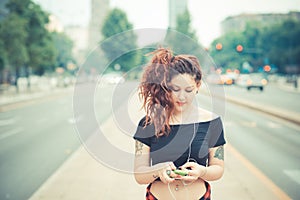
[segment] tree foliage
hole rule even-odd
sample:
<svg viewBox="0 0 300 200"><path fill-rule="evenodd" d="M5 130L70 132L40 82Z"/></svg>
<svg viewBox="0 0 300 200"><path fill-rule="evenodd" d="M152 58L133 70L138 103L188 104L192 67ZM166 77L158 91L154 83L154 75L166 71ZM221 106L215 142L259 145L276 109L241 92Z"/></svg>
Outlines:
<svg viewBox="0 0 300 200"><path fill-rule="evenodd" d="M32 67L34 71L42 75L46 69L51 67L55 65L56 50L51 37L50 33L46 30L45 25L49 22L48 18L48 14L41 9L39 5L33 3L30 4L28 12L26 12L24 17L28 20L27 33L28 31L27 44L29 57L30 57L28 65Z"/></svg>
<svg viewBox="0 0 300 200"><path fill-rule="evenodd" d="M8 16L1 22L0 27L0 34L2 39L3 37L3 46L7 55L7 57L8 63L11 68L15 70L19 70L22 66L29 61L28 50L27 52L26 43L27 33L26 31L27 21L16 14L14 13Z"/></svg>
<svg viewBox="0 0 300 200"><path fill-rule="evenodd" d="M0 50L1 54L0 59L0 70L7 69L18 79L20 70L24 72L21 75L29 76L29 71L41 75L47 70L53 70L59 57L64 57L59 54L70 52L72 47L70 44L65 50L67 52L58 51L57 44L55 47L54 39L50 32L46 29L46 25L49 21L49 14L42 10L40 6L36 4L31 0L8 0L6 5L8 12L0 22ZM60 41L62 46L63 41Z"/></svg>
<svg viewBox="0 0 300 200"><path fill-rule="evenodd" d="M300 67L300 22L290 19L278 24L266 26L262 26L258 23L250 22L246 25L246 30L239 32L231 32L223 35L212 42L210 49L210 53L219 67L234 69L235 68L242 70L243 63L247 62L253 67L254 71L262 69L264 65L268 64L278 68L279 72L286 73L286 66L292 65ZM239 44L243 46L243 52L237 52L236 48ZM222 44L222 50L215 49L218 43Z"/></svg>
<svg viewBox="0 0 300 200"><path fill-rule="evenodd" d="M191 17L189 11L186 9L183 13L177 16L176 21L176 30L195 40L197 40L196 35L196 33L194 29L192 29L191 21Z"/></svg>
<svg viewBox="0 0 300 200"><path fill-rule="evenodd" d="M166 40L169 45L174 51L175 53L177 52L183 54L181 53L186 53L197 52L197 49L201 48L197 40L195 32L192 28L191 23L191 19L189 11L186 9L183 13L178 15L176 18L176 25L175 30L168 28L166 38Z"/></svg>
<svg viewBox="0 0 300 200"><path fill-rule="evenodd" d="M4 47L4 39L3 41L2 37L0 37L0 73L3 69L4 71L5 65L6 67L7 62L8 58L7 60L7 55L6 51ZM1 30L1 26L0 28Z"/></svg>
<svg viewBox="0 0 300 200"><path fill-rule="evenodd" d="M263 43L261 41L260 48L265 52L264 56L268 58L271 62L278 66L279 66L281 72L284 72L284 67L290 65L297 65L300 69L300 21L288 20L280 24L266 28L265 33L262 38Z"/></svg>
<svg viewBox="0 0 300 200"><path fill-rule="evenodd" d="M53 32L51 34L53 41L54 46L57 52L56 61L56 65L61 67L66 68L66 65L70 62L74 60L72 53L73 43L73 41L64 33Z"/></svg>
<svg viewBox="0 0 300 200"><path fill-rule="evenodd" d="M137 37L132 30L134 26L128 21L126 13L116 7L115 9L111 10L105 20L101 32L104 38L101 43L101 47L105 54L107 58L111 63L109 68L113 69L115 65L119 65L121 67L120 71L128 71L136 65L138 57L134 50L137 48Z"/></svg>

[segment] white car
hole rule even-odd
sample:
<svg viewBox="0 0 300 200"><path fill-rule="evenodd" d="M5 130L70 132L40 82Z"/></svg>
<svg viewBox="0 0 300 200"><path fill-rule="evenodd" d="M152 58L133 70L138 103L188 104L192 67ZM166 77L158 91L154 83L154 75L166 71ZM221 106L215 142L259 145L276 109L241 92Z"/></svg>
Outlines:
<svg viewBox="0 0 300 200"><path fill-rule="evenodd" d="M236 81L236 85L247 88L247 90L249 90L253 88L257 88L261 91L265 90L264 89L264 86L266 86L268 82L263 76L261 73L253 73L249 74L242 74L238 77Z"/></svg>
<svg viewBox="0 0 300 200"><path fill-rule="evenodd" d="M103 80L103 83L112 84L117 84L126 82L125 81L125 79L121 74L117 73L107 73L109 74L105 74L101 76L101 83Z"/></svg>

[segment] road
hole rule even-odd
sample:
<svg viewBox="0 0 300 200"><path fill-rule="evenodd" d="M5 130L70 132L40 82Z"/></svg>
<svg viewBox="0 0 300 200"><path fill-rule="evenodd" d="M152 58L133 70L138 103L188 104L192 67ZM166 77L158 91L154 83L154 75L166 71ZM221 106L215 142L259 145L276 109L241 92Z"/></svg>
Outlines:
<svg viewBox="0 0 300 200"><path fill-rule="evenodd" d="M225 113L219 113L224 115L224 123L228 142L278 186L293 199L300 199L299 186L300 188L300 155L299 151L300 141L300 126L243 106L236 105L227 100L224 105L217 100L213 101L211 96L199 96L198 100L202 106L209 108L213 107L213 103L225 106ZM257 91L253 90L249 91L243 88L227 86L224 87L225 96L235 97L258 103L267 107L277 107L289 111L300 113L298 99L299 101L300 94L287 92L279 89L274 85L269 85L264 92ZM209 89L213 90L216 88L212 87ZM222 108L217 110L223 112Z"/></svg>
<svg viewBox="0 0 300 200"><path fill-rule="evenodd" d="M68 95L49 100L44 100L32 105L0 113L0 157L1 161L0 168L1 185L0 194L0 199L27 199L61 164L71 153L77 149L79 141L73 130L72 123L72 108L70 102L72 96Z"/></svg>
<svg viewBox="0 0 300 200"><path fill-rule="evenodd" d="M126 83L117 88L113 86L96 88L94 95L96 102L90 101L89 97L94 88L83 84L75 93L75 99L70 93L54 98L46 99L33 104L0 113L0 174L1 180L0 199L28 199L31 195L79 146L82 138L78 137L78 125L83 124L87 131L92 132L96 125L91 123L90 115L94 113L97 121L101 123L120 105L127 102L128 97L134 90L136 83ZM226 102L225 106L224 121L227 141L233 146L284 191L294 199L300 199L297 189L300 185L299 172L300 155L297 150L300 144L299 126L289 123L253 110ZM299 97L296 93L290 96L286 92L275 89L276 94L271 94L281 96L281 100L285 96L289 96L288 102L297 101ZM198 99L200 104L209 109L211 105L211 99L207 96L199 94ZM243 94L243 90L231 87L230 92L237 94ZM246 95L263 95L268 93L259 94L252 91ZM90 102L94 105L90 111L86 107ZM77 130L73 128L76 122ZM278 91L283 93L277 94Z"/></svg>
<svg viewBox="0 0 300 200"><path fill-rule="evenodd" d="M300 107L299 105L300 93L291 92L283 90L279 88L273 82L265 87L263 93L259 90L254 88L249 91L248 92L246 88L242 88L234 85L232 86L224 87L225 91L225 94L232 97L236 97L246 99L258 103L262 104L266 106L270 106L274 108L281 108L285 110L293 112L297 112L300 116Z"/></svg>

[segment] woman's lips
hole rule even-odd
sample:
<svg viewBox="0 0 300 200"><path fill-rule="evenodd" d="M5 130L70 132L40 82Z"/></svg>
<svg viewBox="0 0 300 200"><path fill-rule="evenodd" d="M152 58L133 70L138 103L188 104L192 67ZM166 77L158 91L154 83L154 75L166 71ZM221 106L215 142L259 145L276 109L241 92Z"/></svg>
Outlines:
<svg viewBox="0 0 300 200"><path fill-rule="evenodd" d="M176 102L179 106L183 106L185 103L186 102Z"/></svg>

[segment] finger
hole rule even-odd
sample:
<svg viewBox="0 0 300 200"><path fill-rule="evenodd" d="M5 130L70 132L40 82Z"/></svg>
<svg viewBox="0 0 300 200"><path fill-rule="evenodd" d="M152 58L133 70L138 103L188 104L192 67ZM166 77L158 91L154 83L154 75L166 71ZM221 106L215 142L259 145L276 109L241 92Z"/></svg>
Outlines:
<svg viewBox="0 0 300 200"><path fill-rule="evenodd" d="M163 174L164 177L167 182L169 182L173 180L172 173L172 171L169 167L168 170L167 168Z"/></svg>
<svg viewBox="0 0 300 200"><path fill-rule="evenodd" d="M160 179L163 183L167 183L166 179L168 175L166 175L165 169L164 171L161 171Z"/></svg>
<svg viewBox="0 0 300 200"><path fill-rule="evenodd" d="M195 167L196 163L192 162L188 162L186 163L180 167L184 168L191 168Z"/></svg>
<svg viewBox="0 0 300 200"><path fill-rule="evenodd" d="M171 169L171 170L175 170L176 168L176 167L173 162L170 162L169 165Z"/></svg>
<svg viewBox="0 0 300 200"><path fill-rule="evenodd" d="M197 176L197 171L193 170L188 170L188 176L187 177L188 177L191 176L189 177L193 177Z"/></svg>
<svg viewBox="0 0 300 200"><path fill-rule="evenodd" d="M160 180L164 183L166 184L167 182L164 176L162 176Z"/></svg>

